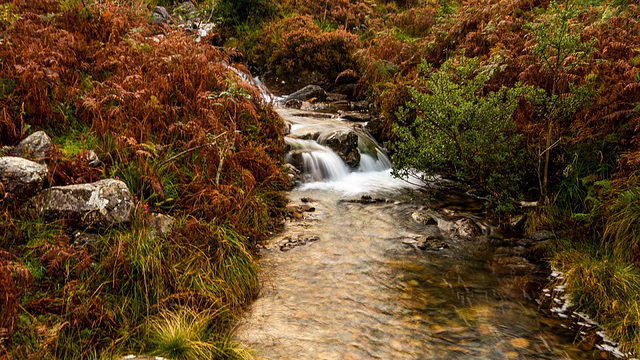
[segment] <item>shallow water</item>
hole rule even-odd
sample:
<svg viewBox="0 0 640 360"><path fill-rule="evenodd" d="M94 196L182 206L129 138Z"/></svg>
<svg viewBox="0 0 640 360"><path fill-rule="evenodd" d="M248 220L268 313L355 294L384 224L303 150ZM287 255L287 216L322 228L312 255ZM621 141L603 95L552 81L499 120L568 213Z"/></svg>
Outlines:
<svg viewBox="0 0 640 360"><path fill-rule="evenodd" d="M424 225L413 221L411 214L427 205L424 201L412 200L409 183L391 178L388 170L372 172L355 172L334 180L304 184L288 194L291 202L299 204L304 197L316 210L304 213L304 219L289 221L283 233L274 236L262 251L263 291L239 326L237 338L254 350L256 359L588 359L601 358L598 352L586 352L573 343L573 331L565 331L561 321L541 310L534 300L539 296L535 287L547 276L541 272L535 275L496 270L494 258L504 255L504 246L498 247L492 237L502 237L470 211L478 208L474 204L444 195L436 214L438 225ZM442 230L457 217L470 217L485 225L484 235L470 240ZM414 239L428 234L437 236L450 247L440 251L418 250ZM304 245L281 251L280 244L292 240L312 239ZM368 204L344 200L357 199L363 194L387 200ZM293 119L301 128L303 120L298 116ZM312 119L313 126L327 126ZM286 119L291 120L290 113L283 113Z"/></svg>

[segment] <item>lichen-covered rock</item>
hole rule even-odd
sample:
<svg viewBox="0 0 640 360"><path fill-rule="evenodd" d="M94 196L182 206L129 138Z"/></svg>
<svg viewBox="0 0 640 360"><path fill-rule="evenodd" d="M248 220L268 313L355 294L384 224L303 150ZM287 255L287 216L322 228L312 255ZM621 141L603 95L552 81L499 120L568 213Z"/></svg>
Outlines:
<svg viewBox="0 0 640 360"><path fill-rule="evenodd" d="M317 142L330 148L340 156L345 163L355 169L360 164L360 154L358 150L358 135L353 131L346 129L341 129L321 134Z"/></svg>
<svg viewBox="0 0 640 360"><path fill-rule="evenodd" d="M8 199L22 201L38 193L42 188L43 183L48 173L48 167L20 157L0 157L0 183L2 186L0 198L6 196Z"/></svg>
<svg viewBox="0 0 640 360"><path fill-rule="evenodd" d="M39 160L45 158L48 152L53 149L53 144L49 136L44 131L37 131L24 139L8 154L11 156L21 157L35 160Z"/></svg>
<svg viewBox="0 0 640 360"><path fill-rule="evenodd" d="M132 197L125 183L118 180L108 179L92 183L75 185L51 187L42 192L32 200L29 209L42 213L48 219L63 219L68 221L70 225L82 228L104 229L117 224L130 221L133 205Z"/></svg>

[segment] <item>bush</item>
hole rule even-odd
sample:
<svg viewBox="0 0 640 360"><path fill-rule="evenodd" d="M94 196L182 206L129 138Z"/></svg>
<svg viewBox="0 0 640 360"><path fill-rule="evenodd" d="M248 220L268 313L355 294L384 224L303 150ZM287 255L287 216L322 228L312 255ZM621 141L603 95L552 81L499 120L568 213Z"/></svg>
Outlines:
<svg viewBox="0 0 640 360"><path fill-rule="evenodd" d="M488 80L488 75L478 72L479 59L462 57L457 60L447 60L437 72L424 61L420 67L423 90L413 87L408 88L413 99L398 114L400 121L393 129L399 140L389 145L395 152L393 159L395 163L394 172L396 176L418 175L425 181L437 174L460 178L499 197L505 194L513 194L517 190L524 171L524 155L511 116L518 104L520 97L529 89L518 85L512 89L503 88L483 96L483 86ZM409 115L412 110L416 113L415 117Z"/></svg>

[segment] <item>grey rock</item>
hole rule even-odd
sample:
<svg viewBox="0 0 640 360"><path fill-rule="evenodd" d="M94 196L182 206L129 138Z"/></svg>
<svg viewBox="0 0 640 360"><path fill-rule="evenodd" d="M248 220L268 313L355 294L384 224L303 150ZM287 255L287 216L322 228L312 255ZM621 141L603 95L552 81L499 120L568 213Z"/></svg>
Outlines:
<svg viewBox="0 0 640 360"><path fill-rule="evenodd" d="M463 218L456 221L454 225L456 234L465 237L474 237L482 234L480 227L472 220L467 218Z"/></svg>
<svg viewBox="0 0 640 360"><path fill-rule="evenodd" d="M130 219L133 207L133 202L129 190L124 182L112 179L108 179L86 184L52 187L43 191L33 199L28 206L28 210L33 210L43 214L48 219L63 219L68 221L72 227L102 229L121 223L127 223Z"/></svg>
<svg viewBox="0 0 640 360"><path fill-rule="evenodd" d="M355 169L360 163L360 154L358 150L358 135L353 131L346 129L339 129L321 134L317 141L322 145L326 145L339 155L346 164Z"/></svg>
<svg viewBox="0 0 640 360"><path fill-rule="evenodd" d="M158 234L163 235L170 231L173 225L176 221L174 217L168 215L157 213L151 213L150 220L150 236L153 237Z"/></svg>
<svg viewBox="0 0 640 360"><path fill-rule="evenodd" d="M326 98L326 93L320 86L314 85L309 85L289 95L285 100L285 104L290 100L296 99L303 101L309 100L313 98L317 99L319 101L324 101Z"/></svg>
<svg viewBox="0 0 640 360"><path fill-rule="evenodd" d="M173 23L173 19L165 7L161 6L157 6L152 9L151 17L152 23L157 24L163 23L168 24L169 24Z"/></svg>
<svg viewBox="0 0 640 360"><path fill-rule="evenodd" d="M48 152L54 148L54 147L50 138L44 131L38 131L24 139L8 154L11 156L22 157L34 160L40 160L46 157Z"/></svg>
<svg viewBox="0 0 640 360"><path fill-rule="evenodd" d="M0 197L6 196L9 199L14 200L23 201L36 194L41 190L44 181L48 173L48 167L20 157L2 157L0 160L0 183L3 191Z"/></svg>
<svg viewBox="0 0 640 360"><path fill-rule="evenodd" d="M412 219L416 222L423 225L437 225L437 221L430 215L424 212L420 211L416 211L411 214Z"/></svg>

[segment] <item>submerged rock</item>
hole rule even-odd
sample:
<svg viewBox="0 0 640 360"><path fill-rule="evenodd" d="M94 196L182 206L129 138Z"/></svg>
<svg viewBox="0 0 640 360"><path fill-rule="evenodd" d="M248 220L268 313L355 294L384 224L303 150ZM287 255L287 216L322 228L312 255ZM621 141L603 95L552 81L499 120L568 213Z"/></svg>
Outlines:
<svg viewBox="0 0 640 360"><path fill-rule="evenodd" d="M346 164L355 169L360 164L360 154L358 150L358 135L354 132L348 129L338 129L336 130L321 134L317 141L322 145L325 145L330 148L339 155Z"/></svg>
<svg viewBox="0 0 640 360"><path fill-rule="evenodd" d="M20 157L10 157L0 157L0 184L3 188L0 197L6 197L11 200L23 201L38 193L42 188L43 183L48 173L48 167Z"/></svg>
<svg viewBox="0 0 640 360"><path fill-rule="evenodd" d="M441 240L436 236L432 235L428 235L423 237L417 241L416 245L419 249L424 250L433 250L431 251L443 250L449 248L448 244Z"/></svg>
<svg viewBox="0 0 640 360"><path fill-rule="evenodd" d="M54 147L50 137L43 131L37 131L24 139L8 154L11 156L21 157L36 160L44 159L47 155Z"/></svg>
<svg viewBox="0 0 640 360"><path fill-rule="evenodd" d="M464 219L457 220L454 225L455 225L455 231L457 235L465 237L473 237L481 235L482 231L478 225L473 220L466 218L462 218Z"/></svg>
<svg viewBox="0 0 640 360"><path fill-rule="evenodd" d="M319 101L324 101L326 98L326 93L320 86L314 85L309 85L289 95L285 100L285 104L291 100L295 100L306 101L314 98Z"/></svg>
<svg viewBox="0 0 640 360"><path fill-rule="evenodd" d="M82 228L88 228L101 229L129 221L133 207L132 197L125 183L118 180L108 179L88 184L52 187L42 192L32 200L28 207L29 210L41 213L48 219L63 219L69 221L70 225Z"/></svg>

